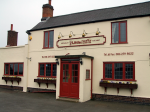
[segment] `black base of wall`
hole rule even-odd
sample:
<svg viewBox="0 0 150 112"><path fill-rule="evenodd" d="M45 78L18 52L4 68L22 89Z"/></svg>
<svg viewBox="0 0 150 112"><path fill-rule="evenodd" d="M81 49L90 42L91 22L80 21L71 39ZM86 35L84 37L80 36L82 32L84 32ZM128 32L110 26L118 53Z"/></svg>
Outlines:
<svg viewBox="0 0 150 112"><path fill-rule="evenodd" d="M0 85L0 89L1 88L12 90L16 90L23 91L23 87L15 86L2 85Z"/></svg>
<svg viewBox="0 0 150 112"><path fill-rule="evenodd" d="M43 89L35 88L28 87L27 90L27 92L56 92L56 90L47 89Z"/></svg>
<svg viewBox="0 0 150 112"><path fill-rule="evenodd" d="M94 100L107 101L116 102L120 102L134 104L149 105L150 105L150 98L146 98L136 97L123 96L111 95L97 94L92 94L92 99Z"/></svg>

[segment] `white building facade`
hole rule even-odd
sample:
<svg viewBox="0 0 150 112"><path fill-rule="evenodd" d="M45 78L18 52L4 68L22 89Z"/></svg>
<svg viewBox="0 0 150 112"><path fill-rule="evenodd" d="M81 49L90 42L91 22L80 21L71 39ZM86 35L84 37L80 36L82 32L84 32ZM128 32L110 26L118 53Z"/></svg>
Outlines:
<svg viewBox="0 0 150 112"><path fill-rule="evenodd" d="M45 8L50 8L51 11L54 11L50 1L49 4L43 5L43 14L47 13L46 18L44 15L41 22L36 25L33 29L27 31L29 38L28 44L24 46L11 46L0 49L1 54L0 59L0 68L2 78L0 81L0 87L19 89L25 92L50 92L56 91L56 99L63 98L70 98L78 100L80 102L84 102L91 99L108 100L117 100L115 99L136 103L137 99L146 99L144 103L149 103L150 93L149 85L150 71L150 61L149 56L150 50L150 11L148 7L150 2L136 4L118 7L90 11L61 16L53 17L50 12L50 17L47 12L44 12ZM120 13L125 11L127 13Z"/></svg>

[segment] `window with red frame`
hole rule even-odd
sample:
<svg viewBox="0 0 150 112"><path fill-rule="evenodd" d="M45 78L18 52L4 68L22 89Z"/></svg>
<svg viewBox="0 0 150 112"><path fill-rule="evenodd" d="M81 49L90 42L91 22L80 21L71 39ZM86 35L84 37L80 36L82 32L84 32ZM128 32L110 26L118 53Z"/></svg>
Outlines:
<svg viewBox="0 0 150 112"><path fill-rule="evenodd" d="M4 75L9 75L22 76L23 74L23 63L5 63L4 66Z"/></svg>
<svg viewBox="0 0 150 112"><path fill-rule="evenodd" d="M135 63L133 62L104 62L103 65L103 72L104 70L103 74L104 72L103 77L103 79L108 80L133 80L131 81L135 80Z"/></svg>
<svg viewBox="0 0 150 112"><path fill-rule="evenodd" d="M47 48L53 48L53 44L54 36L54 31L45 31L44 34L44 46L42 47Z"/></svg>
<svg viewBox="0 0 150 112"><path fill-rule="evenodd" d="M86 80L89 80L90 78L90 70L86 70Z"/></svg>
<svg viewBox="0 0 150 112"><path fill-rule="evenodd" d="M115 22L111 23L111 34L112 32L111 37L111 41L112 45L114 43L127 43L127 21L122 21L120 22Z"/></svg>
<svg viewBox="0 0 150 112"><path fill-rule="evenodd" d="M37 76L42 77L56 77L57 67L56 63L40 63L39 66L39 75Z"/></svg>

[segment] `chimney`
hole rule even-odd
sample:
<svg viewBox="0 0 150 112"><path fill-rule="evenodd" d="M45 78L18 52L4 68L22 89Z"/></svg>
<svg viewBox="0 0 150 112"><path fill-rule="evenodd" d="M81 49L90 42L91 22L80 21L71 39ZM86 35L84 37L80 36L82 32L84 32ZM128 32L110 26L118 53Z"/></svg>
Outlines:
<svg viewBox="0 0 150 112"><path fill-rule="evenodd" d="M53 17L53 10L54 10L52 5L51 7L51 0L49 0L49 3L48 4L44 4L42 8L43 8L42 20L41 18L42 21L47 19L49 17Z"/></svg>
<svg viewBox="0 0 150 112"><path fill-rule="evenodd" d="M12 30L8 31L7 44L7 46L17 46L17 42L18 32L14 31L13 30L13 24L11 24L11 29Z"/></svg>

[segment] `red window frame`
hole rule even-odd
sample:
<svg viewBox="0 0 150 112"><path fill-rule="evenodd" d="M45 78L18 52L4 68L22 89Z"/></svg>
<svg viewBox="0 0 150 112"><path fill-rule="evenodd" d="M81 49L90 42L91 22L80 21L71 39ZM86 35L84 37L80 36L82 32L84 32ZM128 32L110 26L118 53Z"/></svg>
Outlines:
<svg viewBox="0 0 150 112"><path fill-rule="evenodd" d="M43 45L43 49L54 48L54 35L53 35L53 43L53 47L49 47L49 38L50 32L52 32L53 31L53 33L54 34L54 30L49 30L51 31L46 31L44 33L44 37L43 41L44 39ZM45 33L47 33L48 32L48 47L45 47Z"/></svg>
<svg viewBox="0 0 150 112"><path fill-rule="evenodd" d="M43 77L52 78L56 78L57 75L56 73L56 76L53 76L53 64L56 64L57 67L57 64L55 63L39 63L39 66L38 77ZM51 76L46 76L46 64L51 64ZM44 75L41 76L40 73L40 65L43 64L44 64ZM56 68L56 70L57 70L57 69Z"/></svg>
<svg viewBox="0 0 150 112"><path fill-rule="evenodd" d="M4 75L13 76L23 76L23 74L20 74L19 73L19 64L23 64L23 73L24 73L24 63L4 63ZM16 75L14 75L14 64L18 64L18 74ZM13 75L10 75L10 64L13 64ZM8 74L5 74L5 68L6 70L5 65L8 64Z"/></svg>
<svg viewBox="0 0 150 112"><path fill-rule="evenodd" d="M90 80L90 70L88 69L86 69L86 80ZM88 79L87 76L87 70L89 72Z"/></svg>
<svg viewBox="0 0 150 112"><path fill-rule="evenodd" d="M123 81L136 81L135 78L135 62L103 62L103 79L101 80L110 80ZM123 78L121 79L115 79L114 72L114 67L115 63L122 63L123 65ZM133 64L133 79L126 79L125 74L125 64ZM105 64L112 64L112 78L105 78Z"/></svg>
<svg viewBox="0 0 150 112"><path fill-rule="evenodd" d="M128 43L127 40L127 21L121 21L117 22L112 22L111 25L111 44L123 44ZM118 43L112 43L112 24L115 23L119 23L119 32L118 30L119 34L119 40ZM120 23L126 23L126 41L124 42L119 41L121 40L121 36L120 35L121 35L120 30Z"/></svg>

